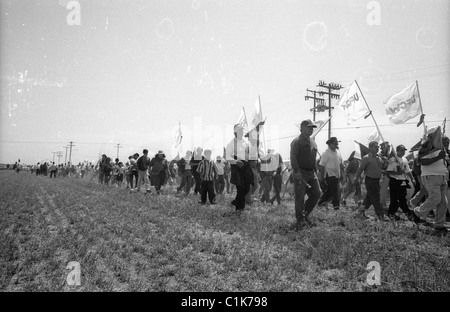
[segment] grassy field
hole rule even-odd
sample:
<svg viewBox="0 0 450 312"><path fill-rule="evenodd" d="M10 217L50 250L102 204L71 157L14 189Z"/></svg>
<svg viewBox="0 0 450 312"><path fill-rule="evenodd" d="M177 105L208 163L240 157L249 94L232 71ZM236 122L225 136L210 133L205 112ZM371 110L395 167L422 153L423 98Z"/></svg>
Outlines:
<svg viewBox="0 0 450 312"><path fill-rule="evenodd" d="M381 222L355 219L352 209L342 208L338 211L316 208L312 215L318 226L299 232L289 230L294 221L294 205L290 196L280 207L256 203L239 216L233 213L234 209L229 203L231 198L227 197L214 206L199 206L197 196L179 197L170 189L165 189L165 195L131 193L127 190L96 184L87 180L63 178L52 179L23 172L17 175L11 171L0 171L0 291L182 291L256 291L450 291L450 236L436 237L431 235L431 230L422 225L418 227L409 221ZM370 261L378 261L381 268L381 286L369 286L366 281L369 272L366 268ZM72 261L79 262L81 270L81 286L68 285L66 279L70 270L65 267ZM373 217L373 207L368 214Z"/></svg>

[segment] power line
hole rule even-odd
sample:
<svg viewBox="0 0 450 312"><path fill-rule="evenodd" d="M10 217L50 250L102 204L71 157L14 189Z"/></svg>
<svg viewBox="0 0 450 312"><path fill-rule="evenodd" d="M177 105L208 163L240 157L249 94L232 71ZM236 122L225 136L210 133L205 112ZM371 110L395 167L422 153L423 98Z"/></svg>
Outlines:
<svg viewBox="0 0 450 312"><path fill-rule="evenodd" d="M347 127L343 127L333 128L333 130L349 130L363 128L372 128L375 126L373 125L369 126L361 126ZM300 134L294 134L296 135L291 135L268 140L266 141L273 141L291 138L297 137ZM380 127L390 127L393 125L389 124L386 124L382 125L377 125ZM426 123L435 123L437 122L442 123L442 121L426 121ZM407 122L403 124L417 124L417 122ZM446 123L450 122L450 120L447 120ZM323 129L318 132L320 132L324 131Z"/></svg>

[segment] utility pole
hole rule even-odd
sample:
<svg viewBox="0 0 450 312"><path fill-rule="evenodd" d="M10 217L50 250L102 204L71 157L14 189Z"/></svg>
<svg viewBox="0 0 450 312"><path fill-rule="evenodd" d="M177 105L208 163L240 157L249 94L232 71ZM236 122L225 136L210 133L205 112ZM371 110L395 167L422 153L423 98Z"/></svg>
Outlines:
<svg viewBox="0 0 450 312"><path fill-rule="evenodd" d="M119 158L119 148L122 148L122 146L120 146L120 143L116 145L117 151L117 158Z"/></svg>
<svg viewBox="0 0 450 312"><path fill-rule="evenodd" d="M60 163L60 159L62 156L62 151L58 151L56 155L58 158L58 166Z"/></svg>
<svg viewBox="0 0 450 312"><path fill-rule="evenodd" d="M71 163L71 159L72 147L76 145L73 145L73 142L71 141L69 146L70 150L69 159L69 163Z"/></svg>
<svg viewBox="0 0 450 312"><path fill-rule="evenodd" d="M59 153L57 152L52 152L53 156L53 161L51 162L54 162L55 158L55 154Z"/></svg>
<svg viewBox="0 0 450 312"><path fill-rule="evenodd" d="M65 154L65 161L64 165L67 165L67 149L70 147L66 146L62 147L66 149Z"/></svg>
<svg viewBox="0 0 450 312"><path fill-rule="evenodd" d="M322 101L322 104L318 103L321 105L316 106L312 109L314 112L314 118L315 116L315 112L323 112L327 110L328 110L328 116L331 117L331 110L335 108L331 106L331 100L334 99L339 99L340 95L336 93L331 92L335 90L339 90L343 87L339 84L333 83L325 83L324 81L320 80L317 86L318 87L326 89L328 91L315 91L317 92L319 96L328 95L328 106L326 106ZM331 118L328 123L328 140L331 136Z"/></svg>
<svg viewBox="0 0 450 312"><path fill-rule="evenodd" d="M316 121L316 110L317 112L316 101L320 106L324 106L324 99L322 98L317 97L316 95L318 92L319 91L311 90L307 89L307 92L310 92L314 94L314 96L312 96L306 95L305 98L306 101L310 99L313 99L314 101L314 105L312 109L309 111L313 112L313 121Z"/></svg>

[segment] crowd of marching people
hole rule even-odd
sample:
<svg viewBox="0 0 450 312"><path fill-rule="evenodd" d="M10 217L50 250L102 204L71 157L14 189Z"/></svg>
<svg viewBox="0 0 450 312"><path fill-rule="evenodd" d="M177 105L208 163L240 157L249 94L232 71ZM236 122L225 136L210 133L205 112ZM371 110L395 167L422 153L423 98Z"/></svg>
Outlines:
<svg viewBox="0 0 450 312"><path fill-rule="evenodd" d="M282 205L282 188L287 189L289 182L293 187L296 223L292 226L296 231L316 225L310 216L315 207L328 207L330 203L334 210L350 206L357 210L355 217L365 219L367 210L373 205L378 221L397 221L402 220L398 213L399 208L408 220L420 224L432 225L437 233L446 234L448 230L445 223L450 219L449 169L450 165L449 139L440 133L440 127L430 128L417 148L418 154L408 160L405 155L407 149L404 145L392 146L387 142L371 141L363 157L356 157L356 151L352 152L348 159L344 160L339 150L339 140L332 136L326 143L328 148L319 155L316 143L311 135L316 125L308 119L301 123L301 134L291 142L290 164L285 165L280 154L271 149L264 153L252 134L245 136L243 127L238 123L234 128L234 137L224 149L224 154L213 157L211 150L198 147L173 160L167 160L163 150L150 157L147 149L129 156L125 162L103 155L97 163L84 162L77 165L56 165L52 163L37 163L31 170L32 174L55 177L85 178L100 184L124 188L136 193L152 193L152 187L158 196L167 184L179 196L189 196L193 194L199 197L199 204L214 204L226 194L236 197L231 202L239 215L247 205L257 202ZM426 222L426 217L433 217L435 221L430 224ZM353 200L353 205L349 204L349 199Z"/></svg>

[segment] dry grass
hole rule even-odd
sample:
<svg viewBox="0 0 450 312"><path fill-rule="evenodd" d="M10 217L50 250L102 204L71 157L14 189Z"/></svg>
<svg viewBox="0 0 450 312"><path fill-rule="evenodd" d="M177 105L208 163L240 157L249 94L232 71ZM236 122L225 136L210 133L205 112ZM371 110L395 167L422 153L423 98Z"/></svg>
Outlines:
<svg viewBox="0 0 450 312"><path fill-rule="evenodd" d="M312 213L318 226L298 233L289 229L294 220L293 201L289 199L280 206L253 205L239 217L234 214L228 197L216 206L199 206L197 197L179 198L170 189L162 196L130 193L126 190L99 185L85 180L37 177L26 173L15 174L10 171L1 171L0 176L1 193L0 228L0 289L4 291L272 291L280 292L291 291L450 291L450 262L449 257L450 237L433 237L427 228L421 226L420 230L410 222L382 222L356 220L351 209L331 210L317 209ZM378 261L381 266L381 286L368 286L366 266L371 261ZM65 267L72 260L81 264L81 286L70 286L65 282L69 270Z"/></svg>

